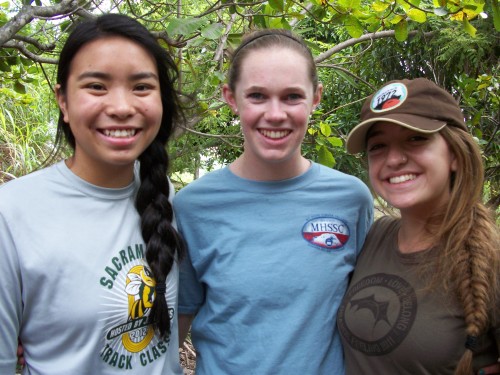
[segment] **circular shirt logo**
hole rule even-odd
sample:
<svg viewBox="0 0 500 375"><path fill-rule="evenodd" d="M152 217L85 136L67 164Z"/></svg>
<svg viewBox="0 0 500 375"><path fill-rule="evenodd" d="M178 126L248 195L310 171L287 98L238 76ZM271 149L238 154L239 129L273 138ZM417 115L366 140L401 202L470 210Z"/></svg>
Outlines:
<svg viewBox="0 0 500 375"><path fill-rule="evenodd" d="M404 279L396 275L379 273L368 276L359 281L350 288L341 305L338 312L338 327L347 344L356 350L371 356L377 356L389 353L399 346L406 337L414 323L417 311L417 298L413 287Z"/></svg>

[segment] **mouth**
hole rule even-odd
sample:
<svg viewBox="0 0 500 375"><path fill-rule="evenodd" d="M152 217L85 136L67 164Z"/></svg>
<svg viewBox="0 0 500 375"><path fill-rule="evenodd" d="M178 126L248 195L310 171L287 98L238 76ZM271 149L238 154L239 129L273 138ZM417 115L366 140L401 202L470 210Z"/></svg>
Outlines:
<svg viewBox="0 0 500 375"><path fill-rule="evenodd" d="M260 134L261 134L267 138L274 139L278 139L283 138L290 134L292 132L289 130L259 130Z"/></svg>
<svg viewBox="0 0 500 375"><path fill-rule="evenodd" d="M106 129L102 130L102 132L105 136L113 138L130 138L136 135L138 131L136 130L138 129Z"/></svg>
<svg viewBox="0 0 500 375"><path fill-rule="evenodd" d="M399 184L408 181L416 179L417 176L414 174L405 174L407 175L403 175L389 178L389 183L394 184Z"/></svg>

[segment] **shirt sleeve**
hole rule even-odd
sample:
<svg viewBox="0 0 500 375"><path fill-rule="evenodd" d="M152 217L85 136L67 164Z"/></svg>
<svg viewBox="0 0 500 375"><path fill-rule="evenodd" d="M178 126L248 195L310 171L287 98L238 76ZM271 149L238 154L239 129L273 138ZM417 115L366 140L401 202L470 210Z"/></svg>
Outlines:
<svg viewBox="0 0 500 375"><path fill-rule="evenodd" d="M193 250L190 246L190 242L185 233L183 233L182 226L182 215L179 209L178 201L174 200L174 211L176 218L176 223L178 231L183 237L187 246L186 254L180 264L179 271L179 295L178 310L179 314L196 314L198 310L205 300L205 290L197 275L196 271L193 265L191 251Z"/></svg>
<svg viewBox="0 0 500 375"><path fill-rule="evenodd" d="M178 309L180 314L196 314L199 308L203 304L205 297L205 292L202 284L198 279L194 268L191 261L191 258L188 251L188 253L181 263L180 267L179 284L179 304Z"/></svg>
<svg viewBox="0 0 500 375"><path fill-rule="evenodd" d="M0 213L0 251L2 260L0 262L0 278L1 282L0 295L0 374L14 374L17 362L17 358L16 354L20 329L22 309L21 284L21 274L16 250L11 232L4 216Z"/></svg>

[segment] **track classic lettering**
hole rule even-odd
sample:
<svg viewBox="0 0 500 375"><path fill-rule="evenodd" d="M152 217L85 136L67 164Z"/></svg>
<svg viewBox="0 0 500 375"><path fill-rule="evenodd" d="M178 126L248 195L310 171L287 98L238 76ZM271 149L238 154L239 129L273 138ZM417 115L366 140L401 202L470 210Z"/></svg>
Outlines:
<svg viewBox="0 0 500 375"><path fill-rule="evenodd" d="M103 326L103 345L100 351L100 359L108 365L118 369L129 370L140 367L146 367L158 360L162 361L170 343L170 337L161 340L155 333L150 315L156 295L156 281L144 258L144 244L135 244L118 251L110 256L109 261L105 263L102 277L98 279L103 291L102 299L103 303L101 322ZM169 306L175 306L175 287L171 293L167 292L166 296ZM175 315L174 308L169 308L169 317L172 322Z"/></svg>

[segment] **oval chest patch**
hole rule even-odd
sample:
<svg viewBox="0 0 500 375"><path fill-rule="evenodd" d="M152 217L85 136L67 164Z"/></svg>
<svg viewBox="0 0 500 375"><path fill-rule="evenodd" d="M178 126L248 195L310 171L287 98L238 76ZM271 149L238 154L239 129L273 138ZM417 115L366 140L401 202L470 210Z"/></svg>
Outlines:
<svg viewBox="0 0 500 375"><path fill-rule="evenodd" d="M315 246L324 249L337 249L343 247L348 240L350 235L349 227L343 221L336 218L324 216L311 219L302 227L302 235L305 240Z"/></svg>

